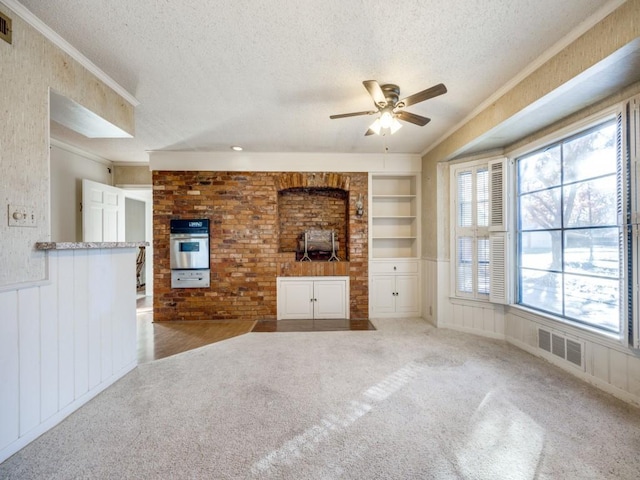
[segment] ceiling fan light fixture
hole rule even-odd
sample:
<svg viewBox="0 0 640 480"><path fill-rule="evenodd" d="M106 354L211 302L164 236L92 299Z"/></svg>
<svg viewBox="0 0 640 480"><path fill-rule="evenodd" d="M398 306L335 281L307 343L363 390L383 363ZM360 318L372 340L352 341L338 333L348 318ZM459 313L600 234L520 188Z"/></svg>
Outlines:
<svg viewBox="0 0 640 480"><path fill-rule="evenodd" d="M402 129L402 124L399 122L397 118L393 117L389 129L390 129L390 133L393 134L397 132L401 127Z"/></svg>
<svg viewBox="0 0 640 480"><path fill-rule="evenodd" d="M387 110L386 110L384 111L383 111L380 117L380 124L382 128L386 129L390 128L393 122L394 118L392 113Z"/></svg>
<svg viewBox="0 0 640 480"><path fill-rule="evenodd" d="M381 120L382 119L378 118L370 125L369 129L373 131L376 135L380 135L382 128Z"/></svg>
<svg viewBox="0 0 640 480"><path fill-rule="evenodd" d="M389 130L390 134L397 132L403 125L397 119L422 127L429 123L431 119L423 116L404 111L404 107L410 106L438 96L447 93L447 88L441 83L429 88L399 100L400 92L398 85L392 84L379 85L376 80L368 80L363 82L377 109L336 115L330 115L330 119L343 118L364 115L373 115L379 112L380 116L371 125L364 136L375 134L380 135L383 130Z"/></svg>
<svg viewBox="0 0 640 480"><path fill-rule="evenodd" d="M382 130L389 130L391 135L399 130L402 126L402 125L395 116L395 115L388 111L384 111L379 118L374 121L369 128L369 129L379 136L382 132Z"/></svg>

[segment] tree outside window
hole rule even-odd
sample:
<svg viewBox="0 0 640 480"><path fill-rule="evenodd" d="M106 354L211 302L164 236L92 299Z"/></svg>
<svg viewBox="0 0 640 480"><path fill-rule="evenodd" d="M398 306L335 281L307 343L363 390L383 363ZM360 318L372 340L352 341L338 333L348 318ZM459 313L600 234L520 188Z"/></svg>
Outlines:
<svg viewBox="0 0 640 480"><path fill-rule="evenodd" d="M517 160L518 214L518 249L519 303L537 309L612 332L620 332L621 230L618 215L618 203L620 184L616 143L618 123L612 120Z"/></svg>

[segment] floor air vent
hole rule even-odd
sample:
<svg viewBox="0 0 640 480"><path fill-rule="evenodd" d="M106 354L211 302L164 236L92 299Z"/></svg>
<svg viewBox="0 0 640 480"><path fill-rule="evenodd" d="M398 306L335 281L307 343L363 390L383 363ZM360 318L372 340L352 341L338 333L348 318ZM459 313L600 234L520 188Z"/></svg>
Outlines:
<svg viewBox="0 0 640 480"><path fill-rule="evenodd" d="M538 329L538 347L543 350L563 359L564 359L583 370L583 343L568 339L561 335L542 329Z"/></svg>

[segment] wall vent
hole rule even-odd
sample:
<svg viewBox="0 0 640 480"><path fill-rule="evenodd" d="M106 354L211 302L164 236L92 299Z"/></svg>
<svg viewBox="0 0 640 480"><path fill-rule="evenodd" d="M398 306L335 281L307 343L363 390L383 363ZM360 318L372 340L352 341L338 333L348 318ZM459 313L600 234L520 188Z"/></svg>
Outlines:
<svg viewBox="0 0 640 480"><path fill-rule="evenodd" d="M583 351L583 343L572 340L558 334L542 329L538 329L538 347L543 350L563 359L584 370Z"/></svg>
<svg viewBox="0 0 640 480"><path fill-rule="evenodd" d="M577 366L582 367L582 344L566 338L566 360L576 365Z"/></svg>
<svg viewBox="0 0 640 480"><path fill-rule="evenodd" d="M538 331L538 347L548 352L551 352L551 336L550 332L540 329Z"/></svg>
<svg viewBox="0 0 640 480"><path fill-rule="evenodd" d="M552 352L553 354L562 358L565 358L566 354L565 343L565 338L555 334L552 334Z"/></svg>
<svg viewBox="0 0 640 480"><path fill-rule="evenodd" d="M0 38L10 44L12 43L12 22L11 18L0 12Z"/></svg>

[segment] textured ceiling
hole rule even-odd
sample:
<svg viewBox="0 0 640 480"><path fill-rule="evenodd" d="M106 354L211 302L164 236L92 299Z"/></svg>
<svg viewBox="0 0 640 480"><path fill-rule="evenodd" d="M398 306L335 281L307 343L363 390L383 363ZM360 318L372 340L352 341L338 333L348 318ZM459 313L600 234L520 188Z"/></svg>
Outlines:
<svg viewBox="0 0 640 480"><path fill-rule="evenodd" d="M375 152L422 153L507 82L610 1L596 0L403 0L394 2L374 0L225 0L214 2L179 0L92 0L23 0L19 2L137 98L141 103L136 109L136 137L132 139L87 139L56 124L52 128L52 135L116 162L147 161L147 150L229 151L230 145L242 145L248 152ZM447 86L448 93L406 109L433 119L425 128L407 124L393 136L363 136L374 117L367 116L330 120L328 115L371 109L372 102L361 82L370 79L401 86L401 98L441 82Z"/></svg>

